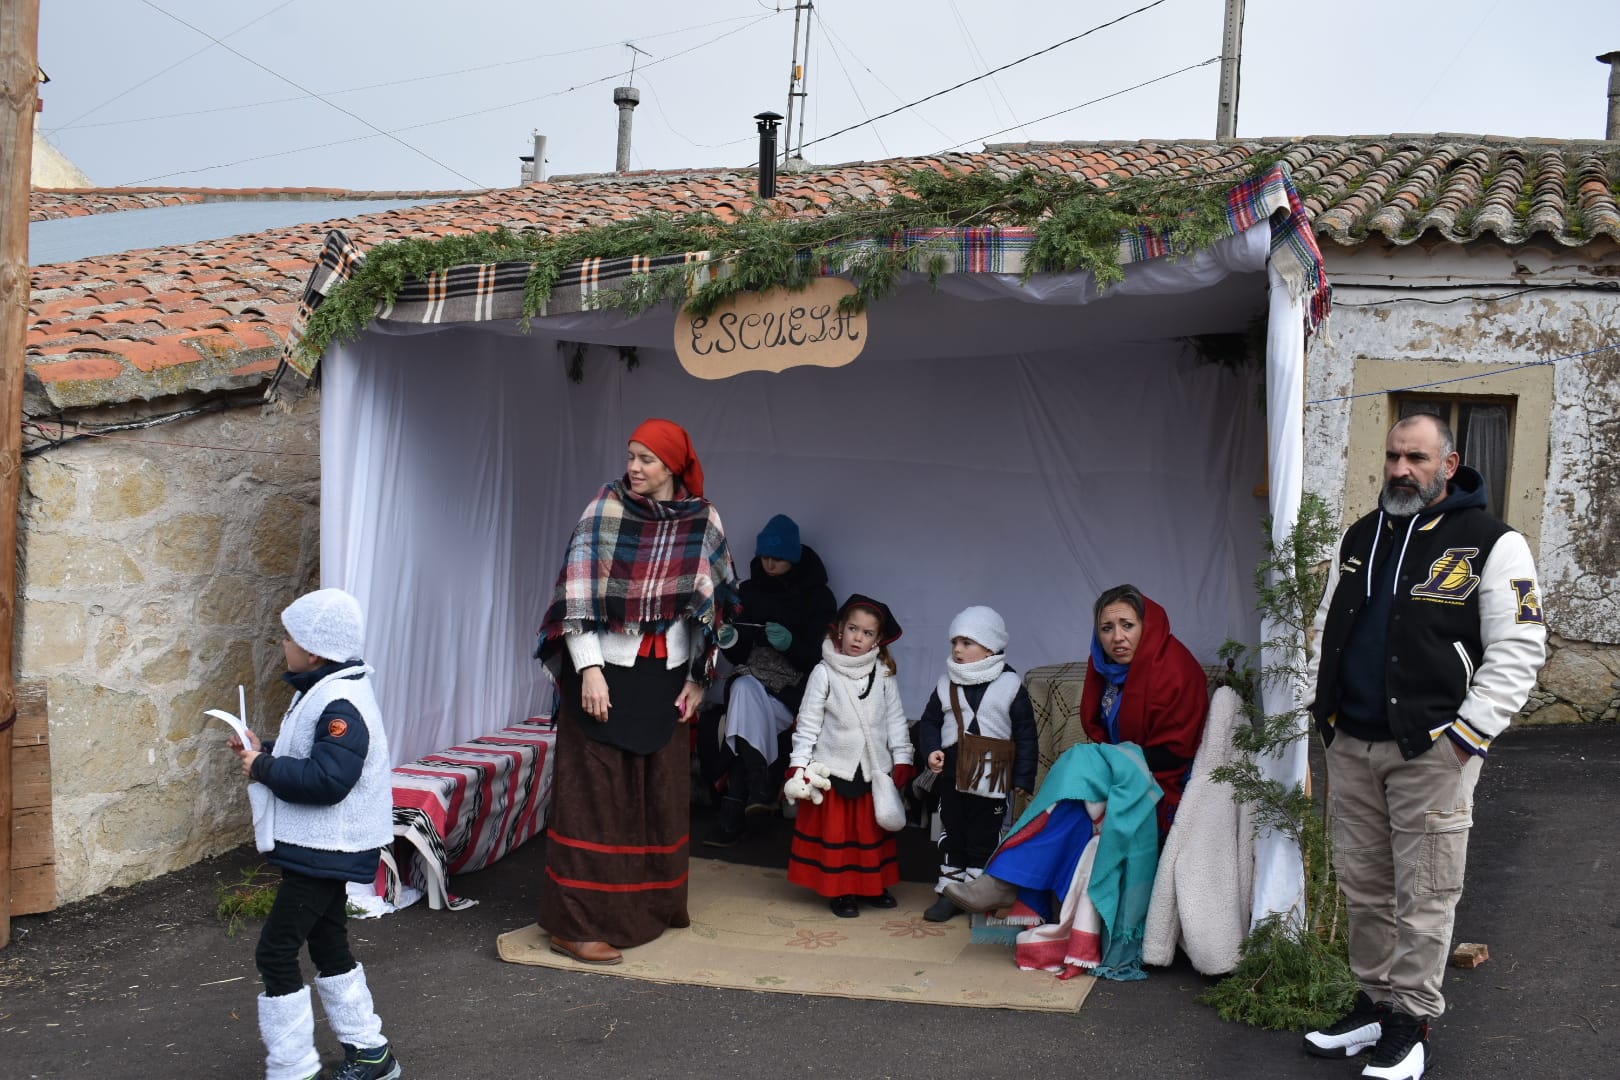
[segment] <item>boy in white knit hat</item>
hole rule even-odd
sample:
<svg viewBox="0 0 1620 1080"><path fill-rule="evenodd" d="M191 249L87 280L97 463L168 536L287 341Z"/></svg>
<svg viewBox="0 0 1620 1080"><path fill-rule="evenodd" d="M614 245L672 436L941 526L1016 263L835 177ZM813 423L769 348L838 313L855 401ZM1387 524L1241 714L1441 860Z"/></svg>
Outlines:
<svg viewBox="0 0 1620 1080"><path fill-rule="evenodd" d="M934 788L939 791L942 832L938 844L942 859L936 889L941 897L923 913L927 921L944 922L962 911L943 892L948 883L969 883L980 875L1000 839L1009 796L1018 791L1026 794L1034 787L1038 753L1037 729L1032 704L1018 674L1006 664L1007 631L1002 617L992 608L974 605L957 614L949 626L951 651L947 666L918 723L919 754L933 774L946 774Z"/></svg>
<svg viewBox="0 0 1620 1080"><path fill-rule="evenodd" d="M282 612L287 681L296 691L273 745L247 731L247 745L233 737L244 775L271 793L269 829L259 828L260 848L284 875L254 956L266 990L258 999L259 1026L266 1048L266 1080L318 1080L323 1074L315 1045L312 999L299 967L299 950L306 944L318 973L315 983L328 1021L346 1054L336 1080L392 1080L402 1075L373 1006L364 969L351 955L346 929L347 881L374 882L381 848L393 841L391 771L386 736L370 678L373 669L360 660L365 622L357 599L340 589L321 589L298 598Z"/></svg>

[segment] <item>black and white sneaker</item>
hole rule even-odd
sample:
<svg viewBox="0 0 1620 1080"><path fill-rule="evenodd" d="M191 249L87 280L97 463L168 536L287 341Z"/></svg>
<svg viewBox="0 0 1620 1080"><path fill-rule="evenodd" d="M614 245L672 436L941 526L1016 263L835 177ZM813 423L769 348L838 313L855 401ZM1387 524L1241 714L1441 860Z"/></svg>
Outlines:
<svg viewBox="0 0 1620 1080"><path fill-rule="evenodd" d="M344 1043L345 1058L343 1067L334 1080L396 1080L403 1075L403 1070L392 1053L390 1044L385 1043L379 1048L358 1048Z"/></svg>
<svg viewBox="0 0 1620 1080"><path fill-rule="evenodd" d="M1308 1033L1303 1039L1303 1047L1306 1053L1319 1057L1338 1058L1353 1057L1378 1043L1383 1031L1383 1021L1391 1014L1387 1003L1374 1003L1364 990L1358 992L1350 1012L1333 1024Z"/></svg>
<svg viewBox="0 0 1620 1080"><path fill-rule="evenodd" d="M1374 1080L1420 1080L1431 1060L1428 1050L1429 1026L1426 1019L1391 1010L1384 1018L1381 1034L1374 1048L1372 1057L1360 1076Z"/></svg>

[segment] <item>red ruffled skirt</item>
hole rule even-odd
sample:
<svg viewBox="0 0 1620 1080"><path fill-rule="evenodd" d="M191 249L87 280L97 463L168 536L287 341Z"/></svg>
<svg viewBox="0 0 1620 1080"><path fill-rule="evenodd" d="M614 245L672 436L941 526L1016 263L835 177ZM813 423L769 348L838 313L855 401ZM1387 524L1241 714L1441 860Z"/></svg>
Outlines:
<svg viewBox="0 0 1620 1080"><path fill-rule="evenodd" d="M824 792L822 804L799 801L787 879L828 898L846 895L875 897L900 880L895 837L876 823L871 792L850 800L831 790Z"/></svg>

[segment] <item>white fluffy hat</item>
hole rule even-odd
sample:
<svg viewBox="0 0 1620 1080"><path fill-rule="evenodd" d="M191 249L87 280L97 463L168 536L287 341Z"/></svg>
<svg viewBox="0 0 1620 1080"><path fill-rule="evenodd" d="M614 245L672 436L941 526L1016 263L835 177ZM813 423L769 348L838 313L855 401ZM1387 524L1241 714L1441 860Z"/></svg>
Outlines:
<svg viewBox="0 0 1620 1080"><path fill-rule="evenodd" d="M990 650L992 654L1004 653L1008 640L1008 635L1003 618L992 608L985 606L972 606L958 613L950 623L949 638L963 637L974 641Z"/></svg>
<svg viewBox="0 0 1620 1080"><path fill-rule="evenodd" d="M281 613L281 620L290 638L300 647L317 656L333 661L360 659L364 640L364 618L359 602L346 591L335 588L325 588L300 596Z"/></svg>

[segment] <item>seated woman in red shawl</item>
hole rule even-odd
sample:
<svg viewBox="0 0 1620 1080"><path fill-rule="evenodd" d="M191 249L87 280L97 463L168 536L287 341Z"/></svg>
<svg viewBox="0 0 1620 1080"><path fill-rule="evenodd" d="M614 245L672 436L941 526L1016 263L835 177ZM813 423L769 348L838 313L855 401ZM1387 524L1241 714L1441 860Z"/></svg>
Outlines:
<svg viewBox="0 0 1620 1080"><path fill-rule="evenodd" d="M1094 606L1094 632L1079 714L1088 739L1101 744L1135 743L1164 794L1158 804L1159 841L1162 846L1179 805L1192 761L1202 738L1209 706L1208 676L1189 650L1170 633L1169 619L1163 608L1128 583L1105 590Z"/></svg>
<svg viewBox="0 0 1620 1080"><path fill-rule="evenodd" d="M1091 655L1081 700L1081 722L1091 742L1071 748L1048 773L1031 805L977 880L947 885L944 895L965 911L984 912L1008 908L1021 899L1039 914L1047 910L1046 897L1054 892L1065 900L1104 803L1089 808L1088 801L1109 799L1101 840L1112 848L1105 858L1100 845L1096 859L1124 868L1113 894L1119 902L1102 915L1112 944L1097 971L1113 978L1139 978L1142 931L1156 859L1154 832L1161 847L1169 830L1205 727L1209 699L1206 674L1191 653L1171 635L1165 610L1129 584L1106 590L1096 601ZM1103 757L1116 782L1097 790L1070 786L1081 768L1100 747L1130 745L1130 756L1141 755L1134 770ZM1139 772L1143 760L1155 783L1147 784ZM1157 830L1149 805L1156 799Z"/></svg>

